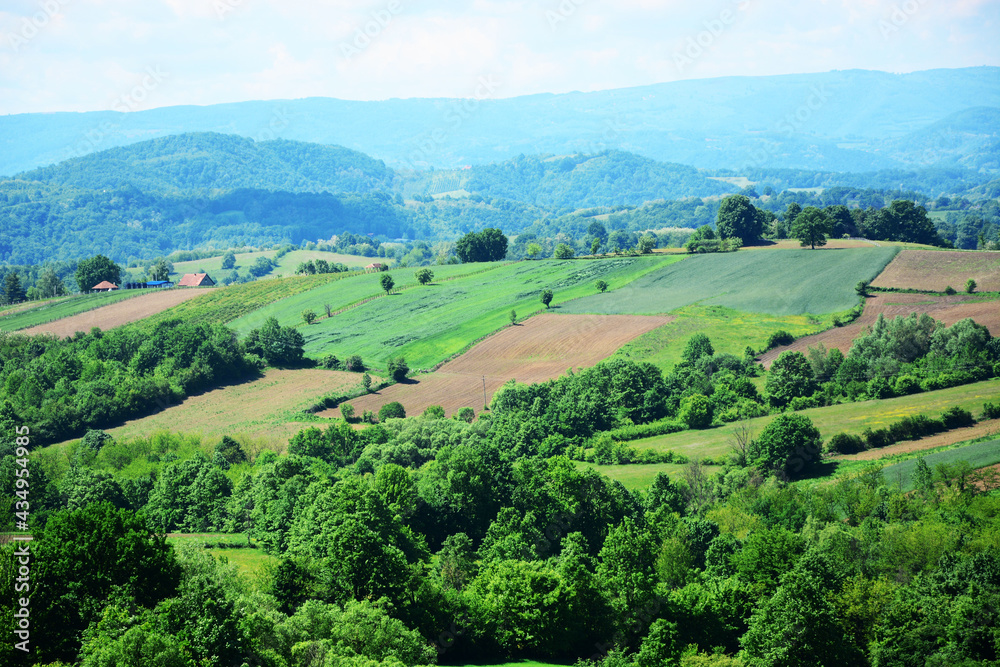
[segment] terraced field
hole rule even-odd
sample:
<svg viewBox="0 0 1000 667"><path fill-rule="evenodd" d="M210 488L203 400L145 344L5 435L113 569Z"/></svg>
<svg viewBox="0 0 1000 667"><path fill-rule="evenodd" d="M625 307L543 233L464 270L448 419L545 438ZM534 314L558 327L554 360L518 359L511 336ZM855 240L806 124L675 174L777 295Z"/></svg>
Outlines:
<svg viewBox="0 0 1000 667"><path fill-rule="evenodd" d="M471 344L508 324L510 310L515 309L521 319L545 309L538 298L542 290L548 288L554 291L553 309L560 313L564 303L572 298L595 292L595 281L604 279L614 287L624 285L668 263L680 261L683 257L661 257L646 256L590 260L521 262L499 266L463 277L405 290L387 297L377 298L301 329L306 341L305 352L310 358L332 353L341 358L357 353L369 364L381 369L388 358L403 355L412 369L429 369L468 348ZM233 324L242 334L270 313L287 323L301 322L302 300L286 300ZM335 293L318 290L309 296L310 307L320 313L326 296L337 297ZM366 280L377 283L377 276L362 276ZM353 290L349 283L344 283L345 290ZM394 270L393 276L408 274ZM372 286L366 285L367 294L371 294ZM349 294L350 300L362 293Z"/></svg>
<svg viewBox="0 0 1000 667"><path fill-rule="evenodd" d="M943 292L949 285L960 292L970 277L977 282L979 291L1000 291L1000 252L970 251L937 251L904 249L871 284L877 287L914 289Z"/></svg>
<svg viewBox="0 0 1000 667"><path fill-rule="evenodd" d="M535 383L558 377L568 369L590 367L610 355L620 346L635 336L665 323L670 318L661 316L593 316L541 314L491 336L436 371L401 384L392 385L380 392L349 401L359 413L365 410L376 412L384 404L393 401L402 403L408 415L418 415L430 405L441 405L449 416L462 407L473 407L477 411L491 400L494 392L507 380L514 379L520 382ZM319 415L329 417L339 417L339 410L329 410Z"/></svg>
<svg viewBox="0 0 1000 667"><path fill-rule="evenodd" d="M193 288L144 290L133 297L75 315L25 329L21 333L32 335L46 333L63 337L72 335L78 331L86 332L95 327L106 330L143 319L195 298L202 297L209 293L209 289Z"/></svg>
<svg viewBox="0 0 1000 667"><path fill-rule="evenodd" d="M741 311L774 315L822 314L851 309L857 302L855 286L859 279L871 279L878 275L896 253L898 249L869 247L836 249L793 249L770 252L750 251L692 256L681 264L673 265L648 275L613 293L591 295L566 305L565 312L611 314L653 314L670 312L687 305L721 306Z"/></svg>
<svg viewBox="0 0 1000 667"><path fill-rule="evenodd" d="M341 263L352 268L361 268L374 261L381 261L377 258L372 258L314 250L294 250L279 258L278 265L271 273L286 276L291 275L299 264L310 260L323 259L330 263ZM174 263L174 272L177 277L186 273L197 273L206 272L214 274L224 270L221 268L222 256ZM242 253L235 253L237 270L251 266L258 257L266 257L270 259L276 255L276 250Z"/></svg>

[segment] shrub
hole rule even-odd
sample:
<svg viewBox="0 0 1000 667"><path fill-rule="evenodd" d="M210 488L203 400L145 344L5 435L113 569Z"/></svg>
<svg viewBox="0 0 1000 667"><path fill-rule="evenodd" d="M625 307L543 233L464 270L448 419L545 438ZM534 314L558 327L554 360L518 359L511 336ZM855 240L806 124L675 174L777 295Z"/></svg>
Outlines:
<svg viewBox="0 0 1000 667"><path fill-rule="evenodd" d="M302 317L304 321L307 325L311 325L317 318L317 314L311 309L307 309L302 312Z"/></svg>
<svg viewBox="0 0 1000 667"><path fill-rule="evenodd" d="M547 309L549 308L554 295L552 289L544 289L540 295L540 299Z"/></svg>
<svg viewBox="0 0 1000 667"><path fill-rule="evenodd" d="M966 293L972 294L977 289L977 284L975 280L971 278L969 278L966 283L964 289Z"/></svg>
<svg viewBox="0 0 1000 667"><path fill-rule="evenodd" d="M349 355L344 361L344 366L347 371L354 372L362 372L366 369L362 359L359 355Z"/></svg>
<svg viewBox="0 0 1000 667"><path fill-rule="evenodd" d="M686 424L689 428L696 429L701 429L708 428L711 424L713 415L711 401L706 397L700 394L695 394L682 399L678 416L680 420Z"/></svg>
<svg viewBox="0 0 1000 667"><path fill-rule="evenodd" d="M366 392L371 392L372 380L369 374L366 371L362 376L362 384Z"/></svg>
<svg viewBox="0 0 1000 667"><path fill-rule="evenodd" d="M874 430L870 428L865 428L862 434L867 449L873 449L882 448L891 444L892 442L888 429L880 429Z"/></svg>
<svg viewBox="0 0 1000 667"><path fill-rule="evenodd" d="M767 344L767 349L769 350L782 345L788 345L794 342L794 337L788 332L783 330L779 330L772 333L768 339Z"/></svg>
<svg viewBox="0 0 1000 667"><path fill-rule="evenodd" d="M819 402L815 396L804 396L800 397L793 397L788 404L789 409L793 411L798 411L810 408L819 407Z"/></svg>
<svg viewBox="0 0 1000 667"><path fill-rule="evenodd" d="M822 453L822 443L819 431L807 417L794 413L784 413L779 415L763 429L756 440L751 441L748 453L748 459L751 464L764 469L781 471L791 476L819 461Z"/></svg>
<svg viewBox="0 0 1000 667"><path fill-rule="evenodd" d="M362 417L362 422L370 424L374 424L378 423L377 415L373 412L368 410L364 410Z"/></svg>
<svg viewBox="0 0 1000 667"><path fill-rule="evenodd" d="M609 286L607 282L603 280L599 280L594 284L597 290L602 293L606 292Z"/></svg>
<svg viewBox="0 0 1000 667"><path fill-rule="evenodd" d="M469 423L473 422L475 418L475 413L472 407L462 407L455 413L454 418Z"/></svg>
<svg viewBox="0 0 1000 667"><path fill-rule="evenodd" d="M957 293L955 289L951 286L947 286L943 292L947 295L953 295Z"/></svg>
<svg viewBox="0 0 1000 667"><path fill-rule="evenodd" d="M562 242L561 244L557 245L554 251L554 257L557 259L569 259L575 257L575 252L572 247Z"/></svg>
<svg viewBox="0 0 1000 667"><path fill-rule="evenodd" d="M826 446L829 452L839 454L852 454L860 452L865 449L865 444L861 437L841 432L831 437Z"/></svg>
<svg viewBox="0 0 1000 667"><path fill-rule="evenodd" d="M401 403L394 401L382 406L379 411L378 414L379 421L384 421L391 418L405 418L406 416L405 410Z"/></svg>
<svg viewBox="0 0 1000 667"><path fill-rule="evenodd" d="M969 411L955 406L943 412L941 419L947 429L961 428L971 426L975 424L975 420Z"/></svg>
<svg viewBox="0 0 1000 667"><path fill-rule="evenodd" d="M401 356L397 358L391 358L387 363L387 371L394 381L399 382L405 379L406 376L410 369L407 365L404 358Z"/></svg>
<svg viewBox="0 0 1000 667"><path fill-rule="evenodd" d="M340 407L341 414L345 421L351 423L355 421L355 409L352 405L348 403L343 403Z"/></svg>
<svg viewBox="0 0 1000 667"><path fill-rule="evenodd" d="M433 271L427 268L423 268L415 271L415 276L418 281L421 285L425 285L433 281Z"/></svg>
<svg viewBox="0 0 1000 667"><path fill-rule="evenodd" d="M983 408L983 413L981 419L984 420L1000 418L1000 403L993 404L995 403L985 402Z"/></svg>
<svg viewBox="0 0 1000 667"><path fill-rule="evenodd" d="M318 363L321 368L332 370L340 369L341 364L340 360L334 355L326 355L321 357Z"/></svg>
<svg viewBox="0 0 1000 667"><path fill-rule="evenodd" d="M898 395L903 396L921 392L920 382L916 377L909 375L901 375L896 378L894 385L895 393Z"/></svg>
<svg viewBox="0 0 1000 667"><path fill-rule="evenodd" d="M445 419L445 412L443 407L439 405L431 405L426 408L422 415L423 418L428 419Z"/></svg>

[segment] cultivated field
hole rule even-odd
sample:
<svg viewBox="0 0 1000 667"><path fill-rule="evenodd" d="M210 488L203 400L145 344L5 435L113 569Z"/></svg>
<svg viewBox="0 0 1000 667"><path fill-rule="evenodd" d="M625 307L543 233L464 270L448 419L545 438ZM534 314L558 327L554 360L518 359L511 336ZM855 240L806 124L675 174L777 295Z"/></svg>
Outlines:
<svg viewBox="0 0 1000 667"><path fill-rule="evenodd" d="M220 438L224 435L244 434L263 440L274 449L283 451L289 437L309 424L295 421L296 415L322 395L332 392L345 392L360 388L360 374L314 369L281 370L268 368L263 378L251 382L228 386L189 397L181 403L154 414L127 422L121 426L106 430L116 438L146 436L158 430L183 431L187 433L198 433L207 438ZM380 378L372 378L375 383L381 382Z"/></svg>
<svg viewBox="0 0 1000 667"><path fill-rule="evenodd" d="M828 239L827 244L822 248L827 249L854 248L866 248L875 247L880 244L860 239ZM803 249L801 243L795 239L782 239L763 245L746 246L744 250L772 250Z"/></svg>
<svg viewBox="0 0 1000 667"><path fill-rule="evenodd" d="M556 261L552 260L517 262L452 280L406 290L388 297L378 298L300 329L306 340L305 351L310 358L332 353L341 358L353 354L360 354L365 362L379 368L388 358L403 355L412 369L428 369L462 351L475 341L509 324L509 313L514 308L521 319L545 308L538 299L542 289L554 290L553 309L561 313L565 300L595 292L594 282L604 278L613 288L627 283L677 258L646 256L597 260ZM299 304L289 307L286 317L301 321ZM321 299L315 307L320 313Z"/></svg>
<svg viewBox="0 0 1000 667"><path fill-rule="evenodd" d="M764 253L758 251L697 255L648 275L613 293L595 294L566 305L563 312L613 314L649 314L664 313L692 304L722 306L742 311L775 315L820 314L846 310L856 305L855 284L862 279L871 279L878 275L895 254L897 248L795 249Z"/></svg>
<svg viewBox="0 0 1000 667"><path fill-rule="evenodd" d="M526 383L538 383L557 377L568 369L589 367L612 354L620 346L636 336L668 322L670 317L602 316L541 314L491 336L434 372L404 383L391 386L380 392L350 401L358 412L369 410L376 412L384 404L393 401L402 403L408 415L418 415L430 405L441 405L449 416L462 407L473 407L477 413L503 383L511 379ZM329 417L339 416L339 408L319 414Z"/></svg>
<svg viewBox="0 0 1000 667"><path fill-rule="evenodd" d="M24 333L41 333L40 325L92 311L123 301L139 298L150 292L139 290L119 290L111 292L79 295L47 302L0 318L0 330L9 331L20 331Z"/></svg>
<svg viewBox="0 0 1000 667"><path fill-rule="evenodd" d="M1000 439L996 439L930 453L922 457L915 457L883 468L882 473L888 482L898 484L905 490L912 489L914 485L912 477L919 458L923 458L932 471L940 464L950 465L963 461L969 463L973 469L988 467L1000 462Z"/></svg>
<svg viewBox="0 0 1000 667"><path fill-rule="evenodd" d="M233 321L230 326L242 335L260 326L270 317L275 317L282 326L305 326L302 317L302 311L312 309L318 316L317 322L321 324L326 319L325 308L326 303L336 312L374 298L385 298L386 294L380 285L381 272L368 273L353 274L342 280L325 284L267 304ZM463 265L450 265L430 267L434 275L434 281L425 289L436 289L438 283L502 267L504 262ZM411 288L416 288L419 284L415 277L416 269L408 268L388 272L395 282L394 292Z"/></svg>
<svg viewBox="0 0 1000 667"><path fill-rule="evenodd" d="M867 298L865 308L861 317L850 325L834 328L798 339L790 345L772 349L759 359L768 368L781 353L787 350L806 352L808 348L823 343L828 349L837 348L846 354L849 350L853 341L877 320L879 315L883 315L888 319L913 313L925 313L949 326L962 319L971 317L978 323L988 327L994 336L1000 335L1000 302L979 300L963 295L945 296L899 293L880 293Z"/></svg>
<svg viewBox="0 0 1000 667"><path fill-rule="evenodd" d="M1000 252L934 251L904 249L872 283L875 287L916 289L934 291L943 291L949 286L961 291L969 277L977 281L978 291L1000 291Z"/></svg>
<svg viewBox="0 0 1000 667"><path fill-rule="evenodd" d="M919 440L898 443L883 448L864 451L856 454L830 457L834 460L851 460L868 461L896 455L928 450L950 445L959 442L987 436L1000 435L1000 419L981 421L973 426L946 432L923 438Z"/></svg>
<svg viewBox="0 0 1000 667"><path fill-rule="evenodd" d="M323 259L330 263L341 263L352 268L364 267L370 263L380 261L377 257L373 258L314 250L294 250L279 258L277 267L272 271L272 275L291 275L300 263L312 260ZM226 270L221 269L222 256L174 263L174 272L178 277L186 273L200 273L207 272L212 275ZM257 252L235 253L237 270L244 269L252 265L258 257L273 258L278 251L275 250Z"/></svg>
<svg viewBox="0 0 1000 667"><path fill-rule="evenodd" d="M75 315L23 330L21 333L33 335L43 333L53 334L61 337L73 335L77 331L88 332L93 326L105 330L149 317L179 304L205 295L208 290L192 288L190 289L162 289L147 291L131 298Z"/></svg>

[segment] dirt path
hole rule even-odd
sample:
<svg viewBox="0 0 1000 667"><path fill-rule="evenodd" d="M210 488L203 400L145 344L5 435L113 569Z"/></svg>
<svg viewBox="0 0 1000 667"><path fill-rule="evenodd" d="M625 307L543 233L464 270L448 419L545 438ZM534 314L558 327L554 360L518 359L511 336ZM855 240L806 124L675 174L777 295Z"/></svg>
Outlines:
<svg viewBox="0 0 1000 667"><path fill-rule="evenodd" d="M445 364L436 372L420 376L412 381L391 386L381 392L350 401L359 415L366 410L376 412L385 403L396 401L402 403L408 415L418 415L430 405L441 405L449 416L462 407L473 407L478 413L493 394L503 383L511 379L527 383L536 383L557 377L571 368L590 367L614 353L620 347L639 335L670 322L674 318L665 316L577 315L541 314L489 337L459 357ZM320 416L339 417L339 409L324 411Z"/></svg>
<svg viewBox="0 0 1000 667"><path fill-rule="evenodd" d="M822 343L829 349L838 348L846 355L854 339L861 335L865 329L875 323L880 313L888 319L913 313L925 313L949 326L962 319L969 317L988 328L994 336L1000 335L1000 302L994 301L970 302L967 295L941 296L913 294L880 293L868 298L862 316L850 325L831 329L820 333L798 339L790 345L776 348L761 356L761 361L767 368L783 351L792 350L805 353L809 347Z"/></svg>
<svg viewBox="0 0 1000 667"><path fill-rule="evenodd" d="M18 333L30 335L44 333L54 334L61 337L73 335L77 331L88 332L93 326L106 330L151 316L178 304L208 293L209 289L173 289L159 290L82 313L19 331Z"/></svg>

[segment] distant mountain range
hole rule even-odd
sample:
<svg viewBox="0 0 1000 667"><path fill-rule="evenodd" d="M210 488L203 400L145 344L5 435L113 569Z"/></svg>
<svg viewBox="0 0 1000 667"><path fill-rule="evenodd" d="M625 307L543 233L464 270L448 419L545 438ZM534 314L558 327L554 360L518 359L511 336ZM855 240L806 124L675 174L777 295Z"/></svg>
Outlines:
<svg viewBox="0 0 1000 667"><path fill-rule="evenodd" d="M502 99L395 99L365 103L327 98L244 102L201 107L177 106L130 113L109 112L25 114L0 117L0 175L10 175L94 152L151 139L190 132L215 132L238 135L260 141L277 138L341 146L367 154L393 168L452 168L506 161L521 155L574 155L619 150L660 161L711 169L741 170L782 168L848 172L931 167L955 167L997 173L1000 150L1000 67L980 67L901 74L856 70L812 74L691 80L591 93L545 94ZM327 175L296 172L300 176L321 185ZM276 164L282 161L280 145L265 157ZM378 187L380 178L369 172L369 186ZM240 181L238 164L235 174L219 175Z"/></svg>

